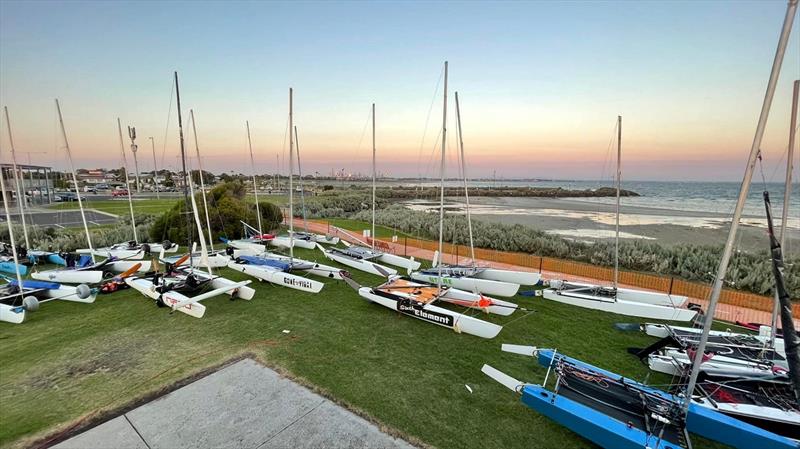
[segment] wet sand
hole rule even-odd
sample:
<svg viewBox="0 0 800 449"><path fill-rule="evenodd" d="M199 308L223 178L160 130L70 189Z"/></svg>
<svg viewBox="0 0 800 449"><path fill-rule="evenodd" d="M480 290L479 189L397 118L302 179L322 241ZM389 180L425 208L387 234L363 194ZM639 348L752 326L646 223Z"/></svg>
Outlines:
<svg viewBox="0 0 800 449"><path fill-rule="evenodd" d="M472 216L476 220L507 224L519 224L543 231L582 241L595 241L601 239L614 239L615 205L572 199L535 198L499 198L479 197L470 199ZM623 204L621 208L620 225L621 238L651 241L669 246L681 244L708 245L723 245L727 236L730 220L730 215L713 212L700 212L637 206L627 206ZM764 216L744 216L736 248L746 251L764 251L768 249ZM800 256L800 220L795 216L790 216L786 246L787 252L794 256ZM453 198L450 205L453 210L460 209L462 199Z"/></svg>

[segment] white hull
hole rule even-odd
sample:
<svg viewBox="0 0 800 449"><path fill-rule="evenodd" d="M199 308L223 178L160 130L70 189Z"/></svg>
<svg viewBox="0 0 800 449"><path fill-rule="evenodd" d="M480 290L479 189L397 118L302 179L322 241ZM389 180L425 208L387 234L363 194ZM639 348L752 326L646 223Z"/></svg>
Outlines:
<svg viewBox="0 0 800 449"><path fill-rule="evenodd" d="M691 321L697 313L691 310L622 300L579 293L574 293L567 290L562 291L551 288L543 290L543 298L580 307L618 314L653 319L675 321Z"/></svg>
<svg viewBox="0 0 800 449"><path fill-rule="evenodd" d="M96 256L109 258L114 257L118 259L138 260L143 258L145 255L144 251L140 249L109 249L99 248L94 250L84 249L78 249L76 252L80 254L93 254Z"/></svg>
<svg viewBox="0 0 800 449"><path fill-rule="evenodd" d="M164 253L176 253L180 246L176 244L171 245L169 248L164 248L161 243L147 243L150 247L152 253L160 253L163 248Z"/></svg>
<svg viewBox="0 0 800 449"><path fill-rule="evenodd" d="M21 324L25 320L26 316L26 311L21 307L13 307L9 305L5 304L0 304L0 322L5 322L15 324Z"/></svg>
<svg viewBox="0 0 800 449"><path fill-rule="evenodd" d="M103 279L103 272L100 270L88 270L66 269L54 269L35 272L31 273L31 278L37 280L73 284L95 284L100 283Z"/></svg>
<svg viewBox="0 0 800 449"><path fill-rule="evenodd" d="M304 234L310 237L312 242L325 244L334 245L338 244L340 240L339 237L333 236L329 236L322 234L313 233L297 232L297 234Z"/></svg>
<svg viewBox="0 0 800 449"><path fill-rule="evenodd" d="M277 247L290 248L290 237L286 236L275 236L270 242L271 245ZM312 241L299 239L292 239L293 245L294 247L308 249L314 249L317 243Z"/></svg>
<svg viewBox="0 0 800 449"><path fill-rule="evenodd" d="M241 264L234 261L230 261L227 266L232 269L271 283L277 285L311 293L319 293L324 286L321 282L309 279L281 271L275 268L250 264Z"/></svg>
<svg viewBox="0 0 800 449"><path fill-rule="evenodd" d="M511 297L516 295L521 285L485 279L481 279L469 277L454 277L443 275L441 281L442 285L446 285L463 290L483 293L489 295L505 297ZM419 272L413 272L410 276L415 280L425 282L432 284L438 284L439 280L439 276L426 274Z"/></svg>
<svg viewBox="0 0 800 449"><path fill-rule="evenodd" d="M297 258L293 258L294 262L298 262L304 264L312 265L313 268L301 270L313 275L330 279L342 280L341 269L336 267L306 260ZM262 253L261 255L270 258L287 262L291 262L292 258L278 254L272 253Z"/></svg>
<svg viewBox="0 0 800 449"><path fill-rule="evenodd" d="M756 418L763 421L768 421L796 426L800 426L800 413L792 410L784 410L776 407L762 406L752 404L742 403L712 402L705 398L699 398L692 401L702 406L708 408L730 415L736 416L740 419L745 418Z"/></svg>
<svg viewBox="0 0 800 449"><path fill-rule="evenodd" d="M355 259L339 254L327 251L323 251L326 257L337 262L355 269L379 276L384 277L385 275L376 269L374 265L377 265L391 276L397 275L397 270L383 265L377 264L368 260L360 259Z"/></svg>
<svg viewBox="0 0 800 449"><path fill-rule="evenodd" d="M42 292L47 298L54 298L61 300L82 303L93 303L96 299L97 295L97 291L92 291L88 297L81 299L77 293L77 287L74 286L60 285L58 289L43 289Z"/></svg>
<svg viewBox="0 0 800 449"><path fill-rule="evenodd" d="M208 264L203 262L199 253L192 256L193 257L182 262L179 266L183 267L191 265L195 268L208 268L209 264L212 269L226 267L231 258L218 253L210 254L208 257ZM162 259L162 263L176 263L181 257L174 256Z"/></svg>
<svg viewBox="0 0 800 449"><path fill-rule="evenodd" d="M156 300L161 297L165 304L170 306L190 299L179 292L169 292L163 296L156 292L153 284L149 279L133 278L125 278L125 281L128 285L151 299ZM202 318L207 307L199 303L194 303L175 309L191 316L198 318Z"/></svg>
<svg viewBox="0 0 800 449"><path fill-rule="evenodd" d="M137 272L147 272L151 270L152 262L150 261L139 261L133 260L131 261L117 261L109 263L110 270L119 273L123 273L131 269L135 266L141 264Z"/></svg>
<svg viewBox="0 0 800 449"><path fill-rule="evenodd" d="M378 257L380 261L391 265L398 266L407 270L418 270L422 264L420 262L416 261L412 258L406 258L388 253L384 253Z"/></svg>
<svg viewBox="0 0 800 449"><path fill-rule="evenodd" d="M502 329L501 326L432 305L427 305L423 307L406 309L399 307L399 302L395 300L382 296L373 293L371 288L362 286L359 290L359 295L370 301L412 317L434 324L452 329L457 332L461 333L465 333L488 339L494 338Z"/></svg>
<svg viewBox="0 0 800 449"><path fill-rule="evenodd" d="M723 356L718 354L700 365L700 370L712 376L718 377L739 378L745 377L750 378L774 378L777 374L768 366ZM692 363L685 351L674 349L667 349L665 355L651 354L648 358L648 364L651 370L671 375L679 375L681 371L688 370Z"/></svg>
<svg viewBox="0 0 800 449"><path fill-rule="evenodd" d="M617 288L617 298L624 301L672 307L680 307L687 303L688 297L679 295L671 295L664 293L624 288ZM565 283L571 286L591 288L608 288L603 286L596 284L558 280L550 280L550 288L558 288Z"/></svg>
<svg viewBox="0 0 800 449"><path fill-rule="evenodd" d="M692 328L688 327L672 326L663 324L647 323L644 326L644 330L647 335L660 338L664 338L670 335L669 329L695 334L699 337L702 333L702 329ZM709 336L730 337L744 336L754 338L765 344L769 342L769 327L763 326L758 334L749 334L726 331L718 331L710 330ZM774 348L776 352L785 357L785 341L781 338L776 338L774 344Z"/></svg>
<svg viewBox="0 0 800 449"><path fill-rule="evenodd" d="M531 286L536 285L541 281L541 275L538 273L518 271L504 270L486 268L478 272L474 277L482 279L486 279L515 284Z"/></svg>

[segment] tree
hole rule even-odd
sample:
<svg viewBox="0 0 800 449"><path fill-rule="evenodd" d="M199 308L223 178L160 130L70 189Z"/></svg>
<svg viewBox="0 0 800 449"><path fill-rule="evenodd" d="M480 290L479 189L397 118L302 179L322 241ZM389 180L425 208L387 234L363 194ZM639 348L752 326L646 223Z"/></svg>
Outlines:
<svg viewBox="0 0 800 449"><path fill-rule="evenodd" d="M210 172L203 170L202 175L203 183L206 185L210 185L214 182L215 176ZM194 170L190 172L191 176L192 182L199 185L200 183L200 170Z"/></svg>
<svg viewBox="0 0 800 449"><path fill-rule="evenodd" d="M267 229L277 229L283 221L283 215L280 207L270 202L260 201L259 205L262 221L262 225Z"/></svg>

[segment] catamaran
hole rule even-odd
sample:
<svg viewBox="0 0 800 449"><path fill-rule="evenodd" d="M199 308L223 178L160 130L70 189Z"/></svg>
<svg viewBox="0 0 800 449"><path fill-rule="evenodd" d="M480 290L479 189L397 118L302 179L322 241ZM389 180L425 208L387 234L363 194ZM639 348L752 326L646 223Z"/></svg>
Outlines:
<svg viewBox="0 0 800 449"><path fill-rule="evenodd" d="M19 324L25 320L27 312L32 312L38 309L40 303L58 299L76 302L91 303L96 299L97 291L90 289L87 285L67 286L55 283L37 281L23 280L20 268L25 266L18 263L18 256L12 222L10 218L4 176L0 169L0 186L6 218L6 224L8 228L13 265L16 267L14 280L3 275L2 279L7 282L0 286L0 321Z"/></svg>
<svg viewBox="0 0 800 449"><path fill-rule="evenodd" d="M376 146L375 123L375 104L373 103L371 108L372 124L372 223L370 245L364 244L354 246L342 239L345 248L333 247L326 248L319 244L315 245L324 253L326 257L337 262L355 269L380 276L384 273L391 275L396 275L398 270L376 263L376 261L400 267L410 271L420 269L421 263L412 258L406 258L389 253L376 248L375 220L376 204Z"/></svg>
<svg viewBox="0 0 800 449"><path fill-rule="evenodd" d="M618 116L617 125L616 209L615 254L614 278L612 287L595 284L562 280L549 280L549 287L543 291L543 298L581 307L624 315L654 319L680 321L691 321L696 315L697 311L681 308L686 302L688 298L684 296L622 288L618 287L619 273L619 231L621 176L621 156L622 116Z"/></svg>
<svg viewBox="0 0 800 449"><path fill-rule="evenodd" d="M80 254L91 254L102 257L133 260L134 259L141 259L152 254L157 254L162 251L169 253L173 253L177 252L179 245L171 243L167 240L160 243L141 243L138 237L136 227L136 222L134 212L128 171L127 160L121 125L121 120L117 118L118 125L120 149L123 163L123 169L125 173L125 182L130 213L133 240L128 241L111 245L107 247L100 248L80 249L76 251ZM132 132L132 138L135 138L135 128L129 128L129 132Z"/></svg>
<svg viewBox="0 0 800 449"><path fill-rule="evenodd" d="M236 257L226 265L230 268L271 283L306 292L317 293L324 287L324 283L294 274L302 272L332 278L341 279L340 269L295 258L293 249L293 245L289 245L290 256L286 257L263 250L260 242L235 242L229 242L230 248L230 253ZM257 222L258 226L257 235L261 236L261 216L258 201L258 191L255 173L255 166L250 135L249 121L246 124L250 157L253 168L253 184L255 196ZM291 130L293 119L293 90L289 88L289 125ZM291 187L293 173L294 142L290 134L290 164L292 168L289 175ZM293 214L292 197L290 193L290 214ZM296 236L292 231L293 223L290 221L290 237ZM244 223L246 232L248 226Z"/></svg>
<svg viewBox="0 0 800 449"><path fill-rule="evenodd" d="M684 398L663 391L561 354L551 349L540 349L530 346L503 344L502 351L535 357L540 365L548 369L541 386L522 382L485 363L482 369L484 374L520 395L524 404L602 447L628 449L662 448L667 449L692 448L688 432L741 449L796 449L796 443L792 440L711 409L692 400L683 411ZM555 386L552 390L547 388L550 372L555 375Z"/></svg>
<svg viewBox="0 0 800 449"><path fill-rule="evenodd" d="M166 273L154 273L140 277L132 276L125 279L126 284L155 301L157 305L170 307L174 311L176 310L198 318L204 317L205 307L200 301L227 293L233 298L252 299L256 291L247 285L252 281L236 282L213 274L209 261L203 262L207 273L196 270L192 261L186 266L181 266L184 260L178 260L176 266L168 265ZM188 247L192 247L193 229L197 229L201 248L200 259L207 259L209 253L206 246L192 184L189 178L187 168L177 71L174 76L181 158L183 167L184 198L192 213L192 218L187 215ZM191 252L180 259L189 259L193 256Z"/></svg>
<svg viewBox="0 0 800 449"><path fill-rule="evenodd" d="M397 276L388 276L388 281L376 287L363 287L347 276L344 280L365 299L414 318L451 329L458 333L465 333L488 339L494 338L501 330L502 326L467 315L434 305L438 300L502 315L508 315L518 307L514 304L444 286L433 286L429 284L417 282Z"/></svg>
<svg viewBox="0 0 800 449"><path fill-rule="evenodd" d="M412 273L411 278L418 280L433 283L441 283L465 290L480 292L492 295L510 297L516 295L521 285L536 285L542 280L539 273L510 270L502 270L476 264L470 209L467 177L458 93L455 93L458 138L460 150L459 155L460 168L463 175L463 179L466 205L466 214L471 254L471 263L467 265L445 265L443 261L442 246L440 242L439 250L434 253L432 268ZM446 132L447 88L447 71L445 67L443 133L441 168L440 223L440 234L442 230L441 223L444 219L444 172Z"/></svg>
<svg viewBox="0 0 800 449"><path fill-rule="evenodd" d="M151 265L150 261L118 260L113 256L100 263L96 263L90 235L81 197L77 178L59 103L56 98L55 102L62 136L70 165L73 183L90 254L79 257L77 264L70 264L71 257L67 257L67 267L40 271L34 271L31 275L32 279L63 283L92 284L101 282L103 278L108 277L112 273L119 273L126 272L136 265L142 271L148 271Z"/></svg>

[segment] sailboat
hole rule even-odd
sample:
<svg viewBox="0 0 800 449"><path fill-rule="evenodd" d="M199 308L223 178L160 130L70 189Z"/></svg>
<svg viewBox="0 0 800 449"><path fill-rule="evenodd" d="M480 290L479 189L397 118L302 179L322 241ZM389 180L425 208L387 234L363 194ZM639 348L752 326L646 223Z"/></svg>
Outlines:
<svg viewBox="0 0 800 449"><path fill-rule="evenodd" d="M684 411L684 398L657 389L559 353L553 349L541 349L531 346L502 344L503 351L536 358L540 365L548 369L542 385L529 384L518 380L487 364L482 367L482 372L502 385L519 394L524 404L600 446L609 448L630 449L661 448L666 449L692 448L689 432L740 449L796 449L796 443L790 439L711 409L693 400ZM551 372L555 377L555 385L551 390L547 387Z"/></svg>
<svg viewBox="0 0 800 449"><path fill-rule="evenodd" d="M696 311L681 308L689 298L683 296L618 287L619 271L619 224L620 210L622 116L618 116L617 125L617 156L616 185L616 222L614 279L612 287L594 284L561 280L549 280L549 287L543 291L543 297L550 300L586 308L619 314L654 319L678 321L690 321L697 315Z"/></svg>
<svg viewBox="0 0 800 449"><path fill-rule="evenodd" d="M463 176L466 204L466 210L472 259L472 264L467 266L455 265L444 265L443 260L442 229L444 217L445 161L447 110L447 65L445 65L444 94L441 159L440 229L439 250L435 252L431 269L411 273L412 278L419 281L449 285L460 289L498 296L509 297L516 295L521 285L535 285L541 280L541 276L537 273L495 269L476 265L471 218L469 207L469 198L463 140L461 129L460 108L457 91L455 95L457 113L460 154L459 159Z"/></svg>
<svg viewBox="0 0 800 449"><path fill-rule="evenodd" d="M298 173L300 186L300 192L302 209L303 225L303 231L289 231L294 234L294 238L307 241L324 244L335 245L339 243L340 239L336 236L327 235L309 232L308 228L305 201L305 192L300 155L299 136L298 138L297 126L294 126L294 132L295 150L297 158Z"/></svg>
<svg viewBox="0 0 800 449"><path fill-rule="evenodd" d="M96 299L97 291L90 289L87 285L71 286L66 286L57 283L23 280L19 267L24 267L19 263L12 222L10 216L4 178L4 175L0 169L0 189L2 193L3 202L9 235L10 245L14 263L17 268L14 280L3 276L4 284L0 285L0 321L15 324L19 324L25 321L28 312L36 311L41 303L52 300L63 300L86 303L92 303Z"/></svg>
<svg viewBox="0 0 800 449"><path fill-rule="evenodd" d="M126 284L155 301L158 306L165 306L197 318L203 317L206 309L201 301L228 293L232 298L252 299L256 291L247 285L252 281L236 282L214 274L207 260L209 253L206 246L192 185L188 175L183 132L178 79L178 75L176 71L174 75L180 146L183 168L184 198L192 213L192 217L187 216L188 243L186 247L192 248L193 230L197 228L201 249L199 257L205 259L202 263L207 269L206 273L195 269L195 265L191 260L193 253L185 254L181 259L190 259L188 266L182 266L184 261L180 260L174 265L168 265L166 273L154 273L140 277L129 277L125 279Z"/></svg>
<svg viewBox="0 0 800 449"><path fill-rule="evenodd" d="M193 242L191 249L191 257L186 258L181 255L177 254L166 256L164 250L159 254L159 260L165 263L174 266L181 266L190 264L195 268L221 268L227 266L230 257L222 251L215 251L213 247L213 239L207 200L203 175L204 172L199 147L199 142L196 127L196 121L193 109L190 109L190 115L196 155L198 161L199 175L199 180L206 227L210 247L204 256L198 252ZM198 232L202 235L202 228L198 226Z"/></svg>
<svg viewBox="0 0 800 449"><path fill-rule="evenodd" d="M397 270L378 263L380 262L401 267L409 271L420 269L421 263L412 258L405 258L379 250L375 246L376 179L376 147L375 124L375 105L373 102L371 111L372 119L372 213L371 246L353 245L343 240L341 241L346 248L332 247L326 248L319 244L315 245L324 253L326 257L337 262L355 269L380 276L392 276L397 274Z"/></svg>
<svg viewBox="0 0 800 449"><path fill-rule="evenodd" d="M34 271L31 275L32 279L62 283L95 284L116 273L126 272L135 266L142 271L149 271L151 263L147 261L117 260L113 257L108 258L102 262L96 263L90 234L85 214L73 161L61 112L59 101L56 98L55 102L62 136L70 165L71 174L85 234L90 251L89 255L81 255L76 261L71 257L66 258L67 266L62 268L39 271Z"/></svg>
<svg viewBox="0 0 800 449"><path fill-rule="evenodd" d="M302 291L317 293L324 287L324 283L293 274L299 272L304 272L322 275L326 277L341 279L340 270L333 267L326 266L303 260L294 258L294 245L289 245L290 257L283 257L266 251L256 254L245 255L240 252L234 259L228 262L228 267L254 277L260 280ZM248 147L253 169L253 182L255 197L257 222L259 227L258 234L263 235L261 228L261 216L258 199L254 160L250 136L249 122L247 122ZM289 181L291 186L293 174L293 140L290 134L290 167ZM293 90L289 88L289 120L291 128L293 118ZM236 243L232 241L232 253L236 254ZM291 233L293 224L290 219L290 240L295 235ZM293 211L290 193L290 215ZM249 243L246 245L260 245L257 243ZM250 246L245 246L246 249L255 249Z"/></svg>
<svg viewBox="0 0 800 449"><path fill-rule="evenodd" d="M17 255L23 264L21 268L26 270L22 272L23 276L28 269L23 265L27 262L33 265L42 264L49 264L64 265L66 262L60 255L52 251L33 249L31 246L25 215L25 199L24 190L16 158L16 151L14 143L8 108L4 105L4 110L9 140L9 145L11 156L15 191L18 200L17 202L23 233L25 245L24 247L17 246ZM11 254L3 247L2 256L6 259L0 265L0 270L12 274L16 273L16 268L8 263L13 259Z"/></svg>
<svg viewBox="0 0 800 449"><path fill-rule="evenodd" d="M172 253L177 251L179 245L171 243L167 240L161 243L140 243L137 234L136 223L133 206L127 162L120 118L117 118L118 126L120 147L125 175L125 182L130 213L133 240L128 241L111 245L107 247L90 249L78 249L76 252L80 254L91 254L102 257L133 260L140 259L153 253L157 254L162 251Z"/></svg>

